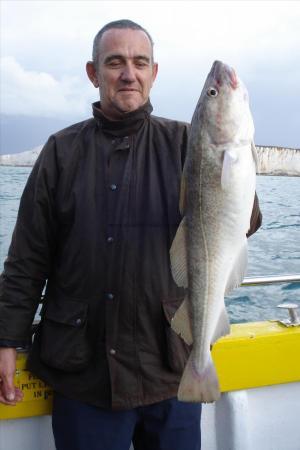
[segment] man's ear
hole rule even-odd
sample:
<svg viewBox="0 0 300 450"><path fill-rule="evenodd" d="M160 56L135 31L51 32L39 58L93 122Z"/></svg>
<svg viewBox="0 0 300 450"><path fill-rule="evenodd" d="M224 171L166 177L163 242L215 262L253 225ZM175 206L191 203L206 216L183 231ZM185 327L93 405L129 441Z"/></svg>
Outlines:
<svg viewBox="0 0 300 450"><path fill-rule="evenodd" d="M86 70L88 77L96 89L97 88L99 87L99 83L96 70L95 69L94 63L92 61L88 61L86 65Z"/></svg>
<svg viewBox="0 0 300 450"><path fill-rule="evenodd" d="M153 84L156 78L158 70L158 63L153 63L152 74L152 84Z"/></svg>

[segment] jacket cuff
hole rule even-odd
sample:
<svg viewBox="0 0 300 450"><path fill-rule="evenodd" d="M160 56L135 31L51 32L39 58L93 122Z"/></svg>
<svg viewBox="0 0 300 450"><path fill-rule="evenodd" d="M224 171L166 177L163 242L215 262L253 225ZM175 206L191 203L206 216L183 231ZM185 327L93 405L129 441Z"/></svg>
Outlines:
<svg viewBox="0 0 300 450"><path fill-rule="evenodd" d="M3 340L0 339L0 348L25 348L25 349L29 348L29 344L28 341L21 341Z"/></svg>

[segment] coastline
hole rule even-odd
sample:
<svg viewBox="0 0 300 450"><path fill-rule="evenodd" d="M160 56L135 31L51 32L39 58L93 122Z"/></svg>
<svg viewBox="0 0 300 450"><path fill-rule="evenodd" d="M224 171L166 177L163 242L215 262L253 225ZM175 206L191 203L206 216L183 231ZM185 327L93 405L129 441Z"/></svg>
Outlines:
<svg viewBox="0 0 300 450"><path fill-rule="evenodd" d="M300 176L300 149L296 148L289 148L269 146L264 146L256 145L258 161L257 168L257 175L278 176ZM43 147L42 145L30 150L20 153L0 155L0 166L21 167L32 167L39 155Z"/></svg>

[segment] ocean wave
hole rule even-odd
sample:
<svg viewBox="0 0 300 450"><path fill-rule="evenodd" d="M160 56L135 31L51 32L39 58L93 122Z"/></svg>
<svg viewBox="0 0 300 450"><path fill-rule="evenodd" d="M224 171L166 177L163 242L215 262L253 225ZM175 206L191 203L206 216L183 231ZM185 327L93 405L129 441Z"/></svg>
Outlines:
<svg viewBox="0 0 300 450"><path fill-rule="evenodd" d="M269 225L265 225L264 228L266 230L274 230L278 229L293 228L293 229L299 227L300 227L300 223L295 223L297 224L278 224L278 226L271 226L271 224Z"/></svg>
<svg viewBox="0 0 300 450"><path fill-rule="evenodd" d="M290 283L286 285L282 286L282 290L284 291L289 290L287 291L292 291L299 290L300 288L300 283L296 282L294 283Z"/></svg>

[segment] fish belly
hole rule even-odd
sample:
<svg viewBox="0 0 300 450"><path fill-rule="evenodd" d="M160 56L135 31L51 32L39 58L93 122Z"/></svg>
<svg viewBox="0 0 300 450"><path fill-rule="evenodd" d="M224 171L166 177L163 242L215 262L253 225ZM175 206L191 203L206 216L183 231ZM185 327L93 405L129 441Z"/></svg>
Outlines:
<svg viewBox="0 0 300 450"><path fill-rule="evenodd" d="M191 309L191 323L193 339L193 349L182 378L178 393L178 398L184 401L197 401L208 402L215 401L220 394L217 376L211 357L210 350L212 344L220 337L230 332L230 326L224 303L224 294L234 287L239 285L244 277L247 264L247 243L246 236L249 226L255 191L255 168L250 151L241 162L236 164L232 171L229 186L224 190L216 180L220 180L221 176L220 171L210 167L204 167L197 197L192 178L190 182L193 190L188 197L193 199L186 217L188 246L187 253L188 277L188 302Z"/></svg>

